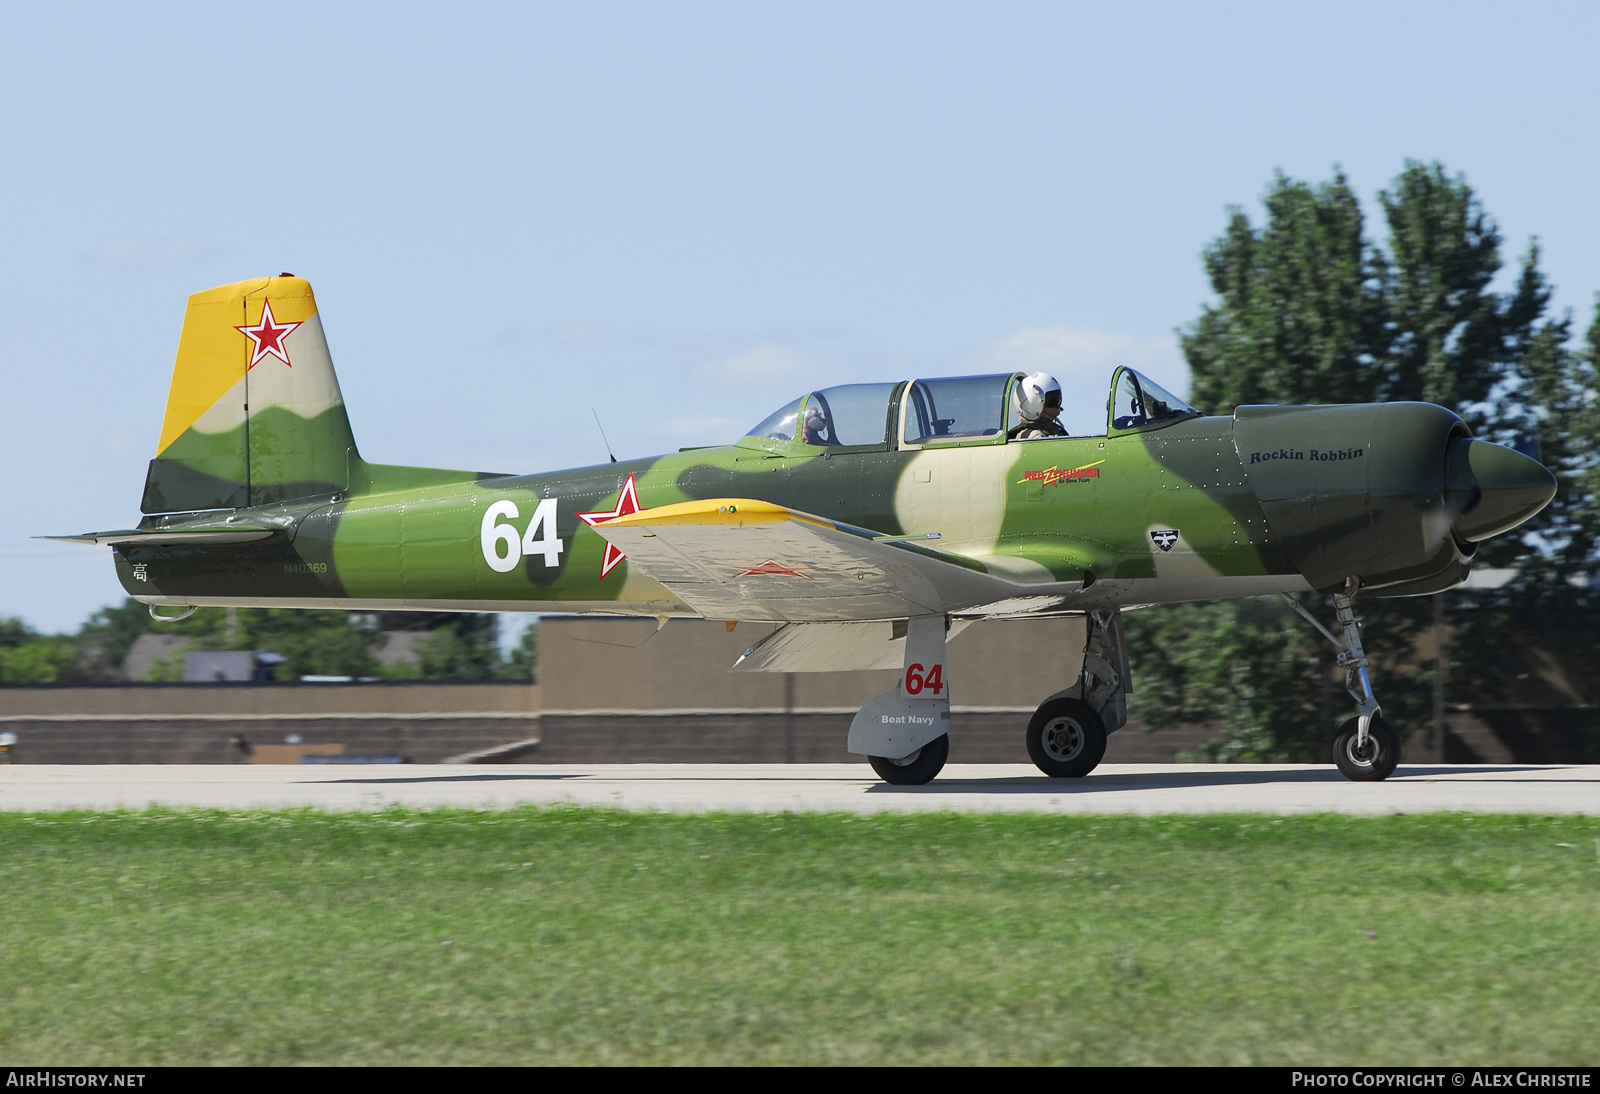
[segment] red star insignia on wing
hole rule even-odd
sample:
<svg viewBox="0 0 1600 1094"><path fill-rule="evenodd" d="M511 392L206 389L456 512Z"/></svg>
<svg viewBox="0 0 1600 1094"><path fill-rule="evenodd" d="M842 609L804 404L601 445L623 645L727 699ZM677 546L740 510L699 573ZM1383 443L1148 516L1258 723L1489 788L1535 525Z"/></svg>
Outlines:
<svg viewBox="0 0 1600 1094"><path fill-rule="evenodd" d="M239 326L234 328L254 341L253 354L248 367L252 368L268 356L276 357L287 366L292 367L284 342L285 337L303 324L299 322L277 323L274 318L269 300L263 302L263 311L260 323L255 326Z"/></svg>
<svg viewBox="0 0 1600 1094"><path fill-rule="evenodd" d="M638 502L634 479L634 475L630 473L621 491L615 508L610 511L583 513L576 514L579 518L592 527L618 517L640 512L641 508ZM601 568L601 580L626 557L620 549L608 541Z"/></svg>
<svg viewBox="0 0 1600 1094"><path fill-rule="evenodd" d="M789 567L770 558L764 562L754 567L740 570L733 576L737 577L756 576L783 576L803 578L807 580L813 580L805 571L812 567Z"/></svg>

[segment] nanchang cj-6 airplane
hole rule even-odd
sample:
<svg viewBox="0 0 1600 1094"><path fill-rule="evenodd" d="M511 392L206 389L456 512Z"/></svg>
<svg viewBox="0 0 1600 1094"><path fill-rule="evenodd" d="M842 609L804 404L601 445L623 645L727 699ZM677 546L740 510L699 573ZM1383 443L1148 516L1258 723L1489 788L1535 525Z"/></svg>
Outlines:
<svg viewBox="0 0 1600 1094"><path fill-rule="evenodd" d="M1101 761L1108 733L1125 725L1130 675L1119 612L1145 606L1280 593L1334 644L1359 711L1335 737L1335 762L1350 779L1383 780L1398 763L1399 742L1374 696L1351 600L1436 593L1464 581L1478 542L1516 527L1548 504L1557 484L1548 469L1516 451L1472 438L1461 418L1437 405L1239 406L1230 417L1205 416L1128 367L1114 371L1103 435L1014 440L1023 376L1004 374L843 385L803 394L730 445L547 474L507 475L372 464L359 456L309 283L288 274L222 286L190 297L161 434L134 529L59 538L110 545L123 587L152 608L210 605L615 614L781 623L735 663L738 671L902 670L895 688L860 708L847 741L889 783L927 783L948 758L952 681L946 669L946 639L973 619L1084 615L1088 635L1080 674L1041 703L1025 731L1030 757L1050 777L1084 776ZM1332 595L1338 624L1327 629L1286 594L1313 591Z"/></svg>

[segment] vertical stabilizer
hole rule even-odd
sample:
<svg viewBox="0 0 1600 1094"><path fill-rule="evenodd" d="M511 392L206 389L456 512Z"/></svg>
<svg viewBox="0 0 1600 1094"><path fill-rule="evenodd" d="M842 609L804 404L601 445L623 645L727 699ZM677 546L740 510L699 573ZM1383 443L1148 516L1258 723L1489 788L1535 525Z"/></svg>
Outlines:
<svg viewBox="0 0 1600 1094"><path fill-rule="evenodd" d="M239 282L190 296L156 457L151 461L141 507L145 514L254 506L345 491L359 461L311 287L305 280L287 275Z"/></svg>

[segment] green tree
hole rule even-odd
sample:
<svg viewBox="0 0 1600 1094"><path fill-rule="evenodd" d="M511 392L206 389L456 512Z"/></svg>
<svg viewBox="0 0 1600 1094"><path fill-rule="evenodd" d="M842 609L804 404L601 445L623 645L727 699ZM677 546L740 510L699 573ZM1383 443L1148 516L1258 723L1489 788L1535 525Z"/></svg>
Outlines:
<svg viewBox="0 0 1600 1094"><path fill-rule="evenodd" d="M241 648L274 652L286 658L286 662L275 669L275 677L281 680L296 680L305 675L373 677L379 673L374 650L378 635L376 629L361 625L348 612L334 610L277 609L240 609L238 644Z"/></svg>
<svg viewBox="0 0 1600 1094"><path fill-rule="evenodd" d="M1539 250L1535 240L1523 262L1516 290L1506 295L1488 290L1501 265L1499 232L1462 176L1448 177L1441 165L1408 162L1405 170L1380 197L1389 227L1390 276L1386 287L1392 315L1392 334L1384 380L1377 393L1385 399L1430 401L1460 412L1476 429L1500 424L1488 403L1497 386L1514 377L1552 294L1537 266Z"/></svg>
<svg viewBox="0 0 1600 1094"><path fill-rule="evenodd" d="M117 678L123 660L138 637L148 632L190 639L189 649L242 649L277 653L288 660L273 671L278 680L294 680L303 675L377 676L378 667L373 651L378 632L357 622L361 618L341 610L236 609L231 623L228 608L202 608L183 622L162 624L151 620L146 606L130 598L120 606L109 606L90 616L74 638L79 676L103 679ZM149 679L182 680L183 652L153 665Z"/></svg>
<svg viewBox="0 0 1600 1094"><path fill-rule="evenodd" d="M160 626L151 619L147 605L128 597L121 605L105 607L91 615L80 628L76 638L80 662L91 669L94 674L105 679L117 679L122 664L131 648L140 635L153 631Z"/></svg>
<svg viewBox="0 0 1600 1094"><path fill-rule="evenodd" d="M1600 540L1600 399L1600 299L1597 295L1595 316L1580 347L1569 347L1570 318L1542 325L1534 334L1520 362L1521 379L1517 395L1525 415L1519 431L1537 438L1539 458L1556 474L1560 486L1551 506L1531 524L1543 548L1530 562L1562 583L1596 573Z"/></svg>
<svg viewBox="0 0 1600 1094"><path fill-rule="evenodd" d="M508 679L525 680L531 682L538 681L538 656L539 622L536 617L528 623L522 633L518 645L511 650L509 660L501 667L501 676Z"/></svg>
<svg viewBox="0 0 1600 1094"><path fill-rule="evenodd" d="M38 632L19 617L0 617L0 649L13 649L39 638Z"/></svg>
<svg viewBox="0 0 1600 1094"><path fill-rule="evenodd" d="M0 684L32 684L70 681L76 677L77 649L69 637L41 635L18 617L0 618Z"/></svg>
<svg viewBox="0 0 1600 1094"><path fill-rule="evenodd" d="M436 628L419 647L417 676L426 679L486 680L499 675L500 664L496 617L492 615L464 616L452 623Z"/></svg>
<svg viewBox="0 0 1600 1094"><path fill-rule="evenodd" d="M1248 403L1354 402L1367 400L1379 387L1389 336L1383 288L1388 275L1385 257L1365 241L1363 213L1342 172L1316 188L1278 175L1264 197L1268 220L1261 229L1253 228L1243 210L1232 208L1226 233L1204 251L1204 265L1220 303L1206 307L1197 323L1181 337L1193 373L1191 402L1213 413L1227 413L1232 406Z"/></svg>

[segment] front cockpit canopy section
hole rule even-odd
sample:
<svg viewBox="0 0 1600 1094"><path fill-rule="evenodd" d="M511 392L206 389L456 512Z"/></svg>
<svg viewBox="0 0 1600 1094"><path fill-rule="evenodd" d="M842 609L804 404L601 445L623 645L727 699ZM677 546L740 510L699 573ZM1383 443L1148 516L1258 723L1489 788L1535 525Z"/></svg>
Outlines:
<svg viewBox="0 0 1600 1094"><path fill-rule="evenodd" d="M744 437L761 441L771 441L788 442L795 439L800 408L807 397L802 396L774 412L748 432Z"/></svg>
<svg viewBox="0 0 1600 1094"><path fill-rule="evenodd" d="M1168 424L1172 422L1200 415L1201 412L1167 391L1134 369L1121 366L1113 378L1110 414L1111 431L1139 430Z"/></svg>

